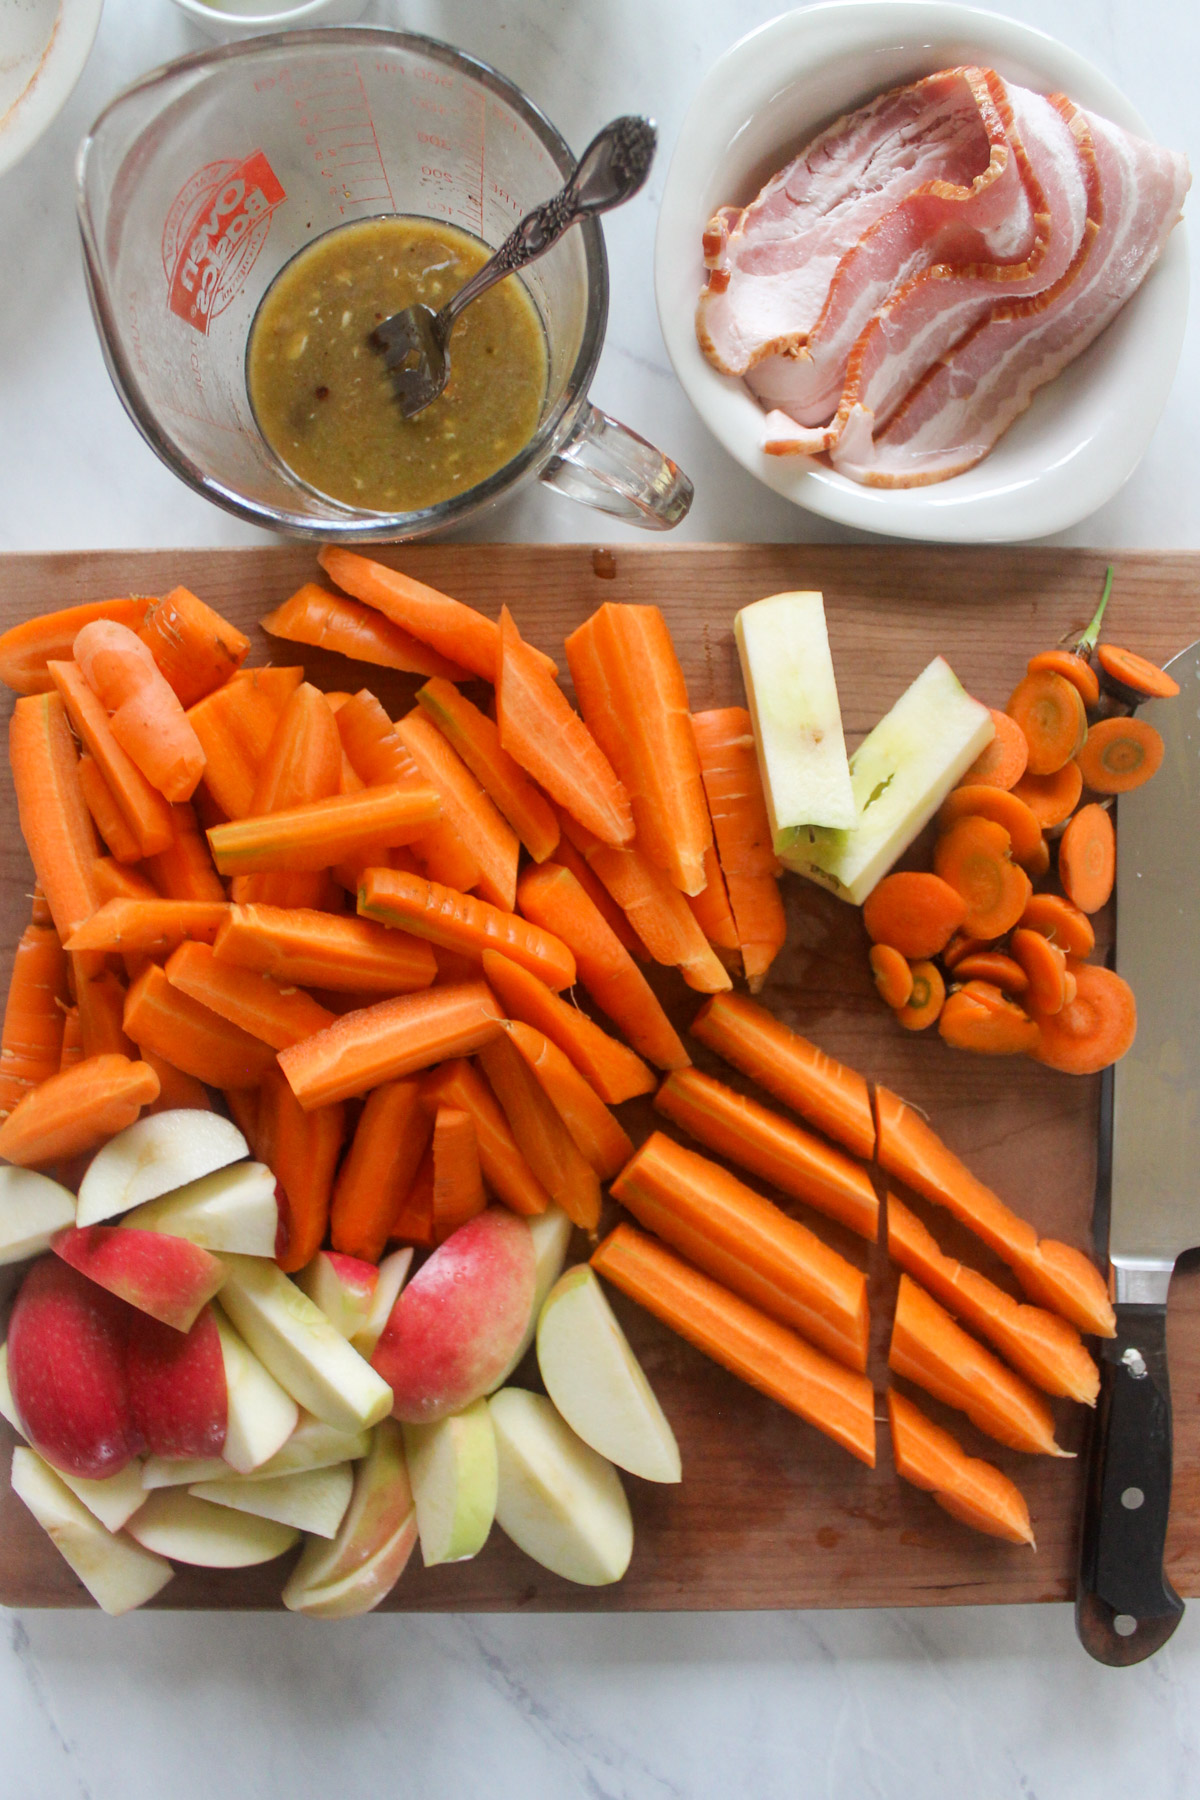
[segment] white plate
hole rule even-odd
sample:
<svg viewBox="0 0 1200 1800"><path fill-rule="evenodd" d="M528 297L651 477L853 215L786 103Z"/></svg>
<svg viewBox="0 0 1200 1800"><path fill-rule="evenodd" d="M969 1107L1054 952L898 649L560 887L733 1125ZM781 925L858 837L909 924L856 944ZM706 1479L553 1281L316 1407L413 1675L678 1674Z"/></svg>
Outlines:
<svg viewBox="0 0 1200 1800"><path fill-rule="evenodd" d="M709 429L742 466L772 489L806 509L845 524L904 538L961 542L1000 542L1040 537L1067 528L1109 500L1135 469L1158 423L1178 362L1187 317L1188 267L1184 228L1177 226L1158 265L1102 337L1050 384L977 467L932 487L892 490L865 487L810 459L768 457L761 449L763 412L740 380L721 375L706 361L695 338L694 312L704 277L701 229L719 204L745 202L826 123L882 90L967 61L994 67L1008 79L1044 92L1064 91L1085 107L1146 138L1154 134L1116 88L1086 60L1049 37L1013 20L939 0L836 0L778 17L739 42L708 72L687 113L665 186L656 241L655 284L662 334L679 380Z"/></svg>
<svg viewBox="0 0 1200 1800"><path fill-rule="evenodd" d="M102 9L102 0L0 0L0 175L13 166L27 152L57 116L76 85L94 41Z"/></svg>

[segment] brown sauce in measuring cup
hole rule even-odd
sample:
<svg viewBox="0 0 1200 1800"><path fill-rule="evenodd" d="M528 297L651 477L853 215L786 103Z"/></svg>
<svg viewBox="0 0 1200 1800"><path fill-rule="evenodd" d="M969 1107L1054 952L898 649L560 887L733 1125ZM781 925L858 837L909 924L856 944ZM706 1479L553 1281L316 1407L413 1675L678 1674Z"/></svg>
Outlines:
<svg viewBox="0 0 1200 1800"><path fill-rule="evenodd" d="M298 478L327 496L365 511L413 512L463 493L504 466L527 444L538 426L547 385L548 357L542 321L524 285L514 276L502 281L465 310L450 340L450 378L444 393L412 420L402 416L382 354L367 342L380 320L419 301L436 310L486 262L490 249L464 231L426 218L391 216L339 226L298 253L279 273L258 307L247 349L247 386L257 423L271 449Z"/></svg>

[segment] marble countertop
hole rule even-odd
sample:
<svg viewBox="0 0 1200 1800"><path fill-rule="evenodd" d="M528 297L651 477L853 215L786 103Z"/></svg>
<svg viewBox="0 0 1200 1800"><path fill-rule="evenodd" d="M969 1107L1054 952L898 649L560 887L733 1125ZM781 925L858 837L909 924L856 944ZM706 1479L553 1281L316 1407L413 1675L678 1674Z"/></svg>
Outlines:
<svg viewBox="0 0 1200 1800"><path fill-rule="evenodd" d="M1093 1666L1078 1647L1066 1607L714 1616L471 1618L374 1617L324 1628L286 1617L136 1615L116 1624L88 1613L0 1615L0 1792L6 1800L200 1800L218 1786L236 1796L487 1793L491 1800L580 1794L593 1800L909 1796L930 1800L1107 1800L1132 1789L1148 1797L1200 1794L1200 1603L1194 1603L1172 1642L1151 1662L1123 1673ZM251 543L263 536L185 491L142 444L110 389L87 313L73 214L72 163L77 140L101 106L133 76L204 41L166 0L108 0L93 55L66 112L0 191L0 550ZM704 69L736 38L780 9L769 0L375 0L366 17L425 31L463 45L511 74L578 146L613 113L643 109L658 118L666 153ZM698 497L680 534L695 539L847 541L854 535L794 509L751 480L707 436L672 378L652 303L651 252L660 169L642 200L606 224L615 283L608 341L592 393L599 404L670 451L694 478ZM1116 79L1162 140L1200 160L1200 13L1192 0L1002 0L1003 9L1068 41ZM1191 331L1168 411L1143 463L1119 496L1058 541L1099 546L1196 547L1200 473L1200 335ZM535 486L472 535L519 540L618 540L635 534Z"/></svg>

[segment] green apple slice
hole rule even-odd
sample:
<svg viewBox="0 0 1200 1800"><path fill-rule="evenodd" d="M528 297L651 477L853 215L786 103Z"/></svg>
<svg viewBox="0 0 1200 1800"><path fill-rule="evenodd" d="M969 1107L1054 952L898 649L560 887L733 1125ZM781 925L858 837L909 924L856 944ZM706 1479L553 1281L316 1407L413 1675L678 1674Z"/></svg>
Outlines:
<svg viewBox="0 0 1200 1800"><path fill-rule="evenodd" d="M351 1500L353 1477L350 1463L344 1463L317 1470L286 1474L271 1478L229 1476L192 1485L188 1491L195 1497L305 1531L322 1538L333 1539Z"/></svg>
<svg viewBox="0 0 1200 1800"><path fill-rule="evenodd" d="M237 1162L213 1172L133 1209L120 1221L124 1228L149 1230L183 1238L208 1251L274 1257L278 1223L275 1176L262 1162Z"/></svg>
<svg viewBox="0 0 1200 1800"><path fill-rule="evenodd" d="M0 1169L0 1266L20 1262L37 1256L48 1250L54 1233L75 1224L76 1202L69 1190L42 1174L21 1167L2 1165Z"/></svg>
<svg viewBox="0 0 1200 1800"><path fill-rule="evenodd" d="M101 1479L89 1479L54 1471L58 1478L111 1533L118 1533L144 1502L143 1464L135 1458L114 1475ZM18 1414L7 1372L7 1343L0 1345L0 1414L23 1439L26 1434Z"/></svg>
<svg viewBox="0 0 1200 1800"><path fill-rule="evenodd" d="M361 1616L378 1607L396 1585L410 1558L418 1538L415 1514L411 1516L377 1552L359 1567L339 1580L308 1588L288 1584L283 1597L289 1609L315 1618L343 1618Z"/></svg>
<svg viewBox="0 0 1200 1800"><path fill-rule="evenodd" d="M147 1549L178 1562L211 1568L236 1568L257 1565L281 1556L299 1540L298 1529L195 1497L183 1489L171 1487L154 1490L127 1527L130 1536Z"/></svg>
<svg viewBox="0 0 1200 1800"><path fill-rule="evenodd" d="M310 1537L283 1590L282 1601L290 1610L333 1617L364 1613L379 1604L399 1578L417 1541L416 1514L399 1424L388 1418L374 1429L369 1455L356 1466L352 1499L335 1538L330 1542Z"/></svg>
<svg viewBox="0 0 1200 1800"><path fill-rule="evenodd" d="M95 1154L80 1184L76 1223L82 1226L104 1221L249 1156L249 1148L243 1135L231 1121L218 1114L197 1109L174 1109L145 1116L115 1135Z"/></svg>
<svg viewBox="0 0 1200 1800"><path fill-rule="evenodd" d="M227 1388L227 1432L222 1454L225 1462L239 1473L248 1473L274 1457L295 1432L300 1416L296 1402L279 1384L247 1346L219 1307L213 1308L220 1338Z"/></svg>
<svg viewBox="0 0 1200 1800"><path fill-rule="evenodd" d="M174 1572L169 1562L125 1535L111 1533L68 1488L59 1474L30 1449L19 1446L12 1455L11 1487L52 1539L61 1554L103 1611L116 1617L142 1605L167 1585Z"/></svg>
<svg viewBox="0 0 1200 1800"><path fill-rule="evenodd" d="M486 1399L480 1399L460 1412L427 1425L407 1423L402 1427L424 1566L467 1559L477 1554L486 1543L496 1511L498 1469L495 1436Z"/></svg>
<svg viewBox="0 0 1200 1800"><path fill-rule="evenodd" d="M588 1586L607 1585L623 1577L633 1550L633 1526L627 1498L614 1466L574 1434L547 1397L509 1386L489 1400L497 1446L499 1478L496 1520L508 1536L531 1558L566 1579Z"/></svg>

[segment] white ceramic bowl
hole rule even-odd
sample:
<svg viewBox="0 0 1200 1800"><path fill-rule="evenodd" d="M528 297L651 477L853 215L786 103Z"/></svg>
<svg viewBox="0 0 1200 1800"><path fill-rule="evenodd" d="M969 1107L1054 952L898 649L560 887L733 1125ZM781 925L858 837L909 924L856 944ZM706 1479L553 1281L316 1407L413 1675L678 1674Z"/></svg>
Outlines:
<svg viewBox="0 0 1200 1800"><path fill-rule="evenodd" d="M0 176L20 160L58 115L78 81L94 42L102 8L102 0L0 0Z"/></svg>
<svg viewBox="0 0 1200 1800"><path fill-rule="evenodd" d="M225 4L207 4L205 0L174 0L174 4L208 34L222 42L265 33L324 25L346 24L357 21L366 9L369 0L284 0L272 9L271 0L225 0Z"/></svg>
<svg viewBox="0 0 1200 1800"><path fill-rule="evenodd" d="M1058 90L1142 137L1154 134L1115 87L1087 61L1049 37L1014 20L940 0L835 0L778 17L739 42L708 72L687 113L665 186L656 241L655 290L665 342L679 380L710 430L742 466L778 493L815 513L848 525L905 538L961 542L999 542L1043 536L1069 527L1111 498L1142 458L1162 412L1178 361L1187 317L1188 265L1183 226L1177 226L1159 263L1115 321L1075 363L1044 388L989 455L974 469L931 487L891 490L865 487L812 459L768 457L761 449L763 412L740 380L719 374L702 355L693 329L696 303L704 278L701 229L719 204L744 203L826 123L884 89L967 61L993 67L1005 77L1046 93Z"/></svg>

